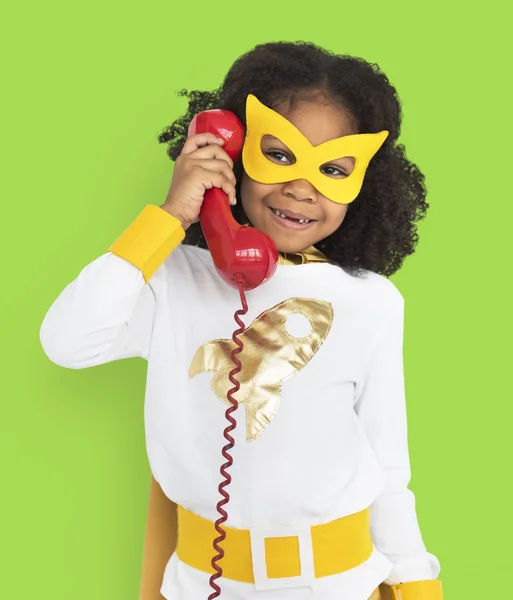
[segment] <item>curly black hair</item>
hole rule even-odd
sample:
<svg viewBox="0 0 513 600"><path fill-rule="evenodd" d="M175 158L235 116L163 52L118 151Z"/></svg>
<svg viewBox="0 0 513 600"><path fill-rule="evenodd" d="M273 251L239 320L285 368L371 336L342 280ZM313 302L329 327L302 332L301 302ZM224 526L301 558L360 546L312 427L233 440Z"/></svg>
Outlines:
<svg viewBox="0 0 513 600"><path fill-rule="evenodd" d="M359 133L373 133L386 129L389 135L370 163L359 195L349 206L340 228L316 245L330 260L357 277L367 270L389 277L400 269L405 258L414 252L418 239L416 221L424 218L427 210L425 178L417 166L407 159L404 146L397 142L401 131L402 111L396 89L377 65L355 56L335 54L310 42L276 42L259 44L236 60L218 89L213 91L180 91L177 95L188 98L188 111L161 132L158 138L159 143L168 143L167 155L174 161L179 155L187 138L188 127L193 117L200 111L217 108L233 111L245 125L245 101L248 94L253 94L264 104L272 108L287 100L291 101L309 92L320 92L347 112L353 119ZM196 224L188 229L184 243L207 248L200 225ZM236 192L239 199L243 167L240 160L233 165L237 181ZM241 223L245 217L240 201L232 209L235 218Z"/></svg>

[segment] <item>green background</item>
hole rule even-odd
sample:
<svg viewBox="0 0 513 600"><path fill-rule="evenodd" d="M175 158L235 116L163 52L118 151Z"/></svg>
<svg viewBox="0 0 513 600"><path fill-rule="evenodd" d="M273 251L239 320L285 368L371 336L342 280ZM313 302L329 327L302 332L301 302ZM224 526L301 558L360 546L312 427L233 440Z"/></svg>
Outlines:
<svg viewBox="0 0 513 600"><path fill-rule="evenodd" d="M507 306L511 259L507 242L512 216L509 141L510 102L502 85L508 71L506 19L497 2L483 6L445 2L282 3L188 2L103 2L73 3L53 1L4 7L2 18L2 103L1 250L4 257L0 297L1 401L0 589L2 598L13 600L128 600L138 596L149 481L143 429L144 362L131 360L83 371L67 371L50 363L39 345L39 328L47 308L79 271L107 248L146 204L164 201L173 167L155 136L185 109L185 100L176 97L179 88L215 89L233 60L258 42L308 39L338 52L357 54L380 65L397 87L404 106L403 142L410 158L426 173L431 207L427 220L419 225L420 247L392 279L406 298L405 363L414 490L426 545L440 559L447 600L503 597L509 588L511 477L511 388L506 379L511 356Z"/></svg>

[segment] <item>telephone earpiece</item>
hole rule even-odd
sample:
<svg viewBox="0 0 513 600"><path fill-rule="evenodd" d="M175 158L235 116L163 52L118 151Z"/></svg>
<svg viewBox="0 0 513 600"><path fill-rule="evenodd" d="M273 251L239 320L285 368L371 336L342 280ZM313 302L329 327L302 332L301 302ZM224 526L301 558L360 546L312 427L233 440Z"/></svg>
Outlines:
<svg viewBox="0 0 513 600"><path fill-rule="evenodd" d="M263 233L253 228L241 225L233 218L227 196L220 188L213 188L205 193L199 220L216 269L222 279L228 284L236 289L251 290L268 280L275 272L278 261L278 252L273 240ZM243 146L245 134L243 125L234 113L219 109L202 111L193 118L188 131L189 136L201 133L212 133L225 141L223 148L234 162L239 158Z"/></svg>

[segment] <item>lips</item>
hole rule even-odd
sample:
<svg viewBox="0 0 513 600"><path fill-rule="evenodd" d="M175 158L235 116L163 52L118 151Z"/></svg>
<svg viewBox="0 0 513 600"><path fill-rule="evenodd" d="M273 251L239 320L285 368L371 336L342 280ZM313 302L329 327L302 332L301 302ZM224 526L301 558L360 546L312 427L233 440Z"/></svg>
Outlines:
<svg viewBox="0 0 513 600"><path fill-rule="evenodd" d="M292 230L300 231L301 230L305 230L313 226L316 222L316 220L310 219L302 215L298 215L298 213L292 213L289 211L284 211L270 207L269 208L271 218L282 227ZM287 216L287 212L289 214L297 215L301 218L295 218Z"/></svg>
<svg viewBox="0 0 513 600"><path fill-rule="evenodd" d="M300 213L295 213L286 209L280 209L272 207L269 207L270 209L276 216L298 222L303 224L315 221L316 220Z"/></svg>

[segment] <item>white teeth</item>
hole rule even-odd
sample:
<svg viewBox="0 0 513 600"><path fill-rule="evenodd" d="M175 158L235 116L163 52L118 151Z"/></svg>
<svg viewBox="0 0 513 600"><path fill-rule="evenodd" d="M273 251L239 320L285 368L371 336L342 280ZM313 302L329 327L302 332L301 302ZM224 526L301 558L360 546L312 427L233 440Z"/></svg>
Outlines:
<svg viewBox="0 0 513 600"><path fill-rule="evenodd" d="M276 209L272 209L273 212L278 216L284 219L286 219L287 218L285 214L281 213L280 211ZM300 219L297 221L301 224L306 224L312 221L309 219Z"/></svg>

